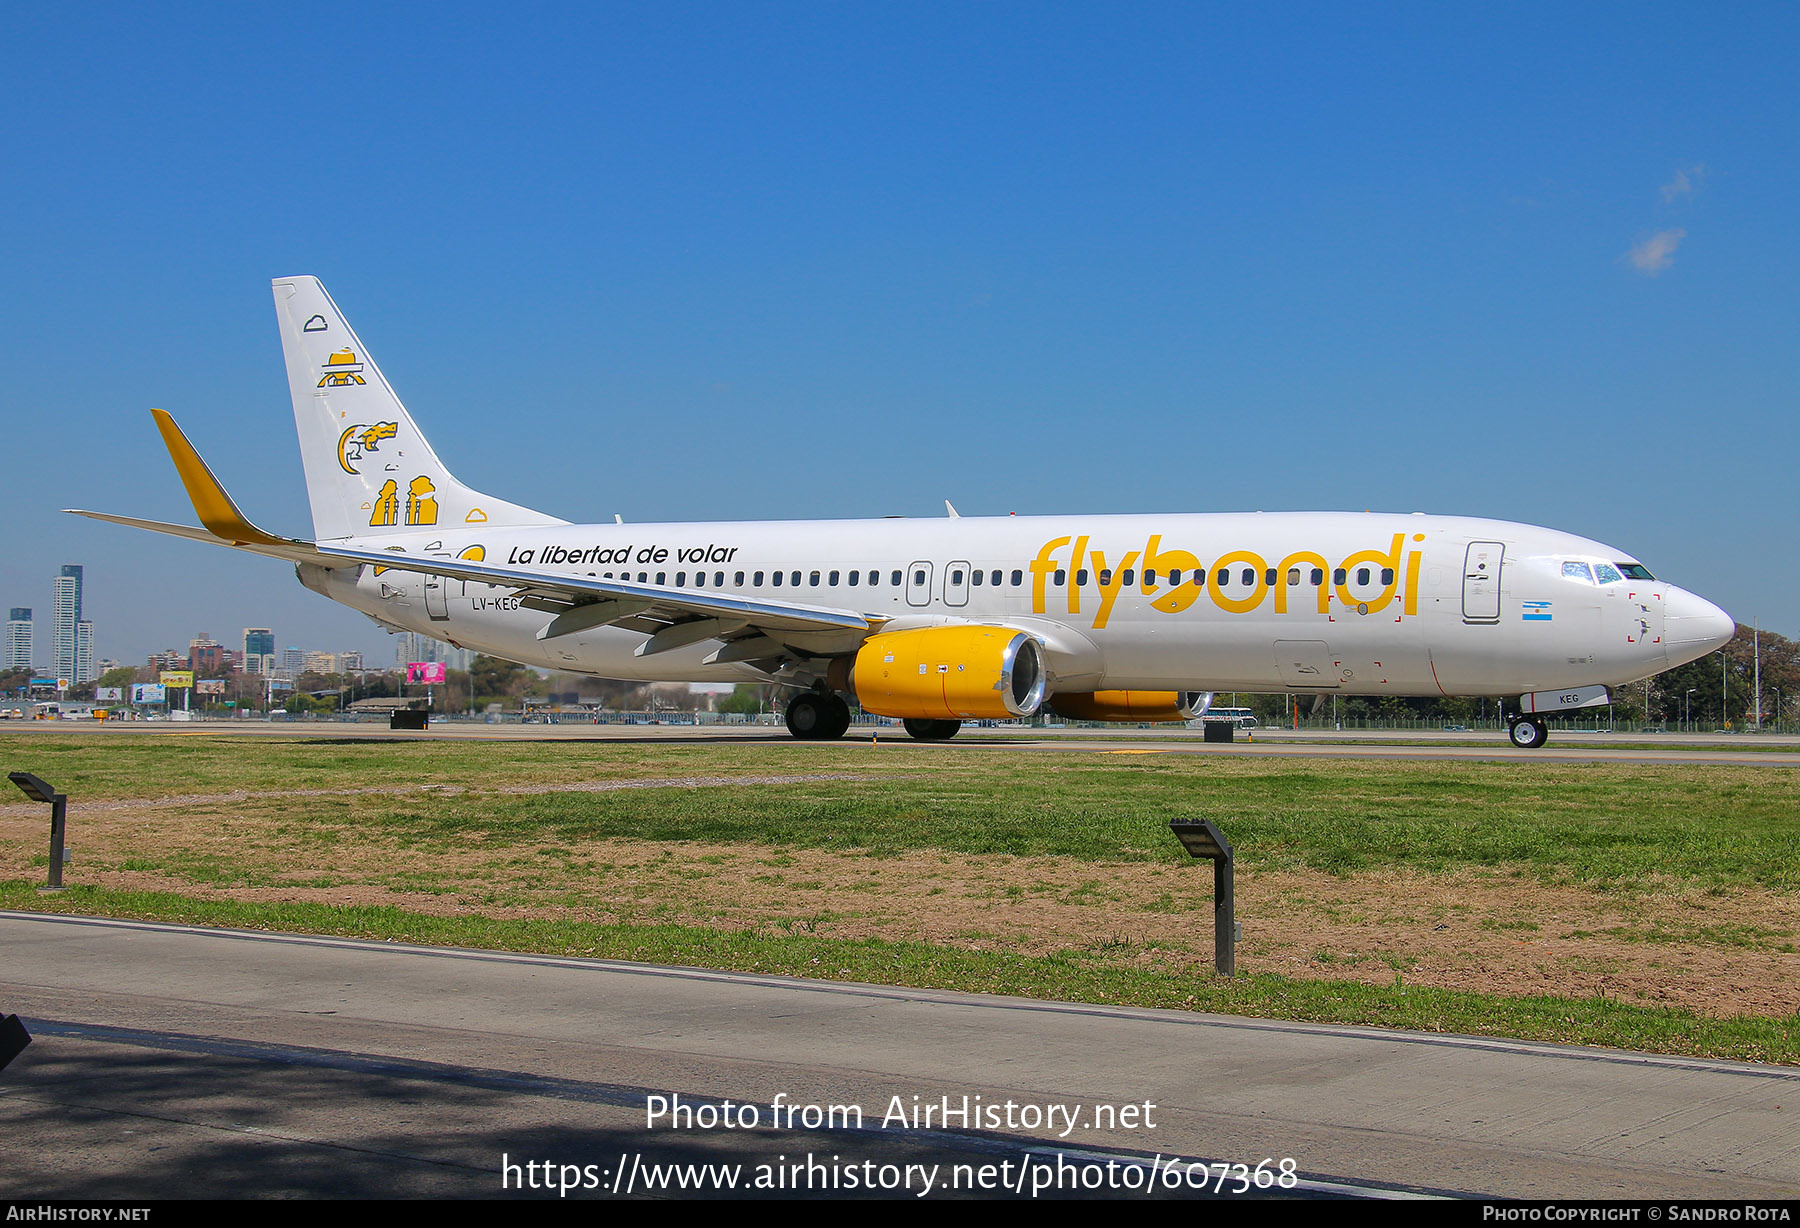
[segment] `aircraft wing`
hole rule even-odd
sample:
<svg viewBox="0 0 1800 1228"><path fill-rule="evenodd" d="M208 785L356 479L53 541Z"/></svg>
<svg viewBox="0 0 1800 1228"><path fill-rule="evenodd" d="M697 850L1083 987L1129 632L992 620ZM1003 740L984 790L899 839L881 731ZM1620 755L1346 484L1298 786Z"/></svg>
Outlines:
<svg viewBox="0 0 1800 1228"><path fill-rule="evenodd" d="M610 623L653 634L638 655L646 655L706 639L723 639L748 630L783 632L873 632L884 620L850 610L752 599L707 590L681 589L576 574L548 572L463 559L422 555L398 550L372 550L318 544L319 554L388 569L428 574L515 589L528 607L557 615L537 637L544 640Z"/></svg>

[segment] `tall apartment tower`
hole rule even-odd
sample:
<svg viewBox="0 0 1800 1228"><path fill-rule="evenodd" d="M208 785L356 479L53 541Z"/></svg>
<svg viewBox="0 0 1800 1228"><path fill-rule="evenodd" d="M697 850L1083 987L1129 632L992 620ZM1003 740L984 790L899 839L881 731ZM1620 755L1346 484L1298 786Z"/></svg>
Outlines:
<svg viewBox="0 0 1800 1228"><path fill-rule="evenodd" d="M10 609L5 641L6 669L31 671L33 667L33 625L31 608L14 607Z"/></svg>
<svg viewBox="0 0 1800 1228"><path fill-rule="evenodd" d="M76 682L87 681L77 675L79 626L82 621L83 568L79 565L63 565L54 583L53 602L54 669L56 677ZM90 628L90 658L91 654L91 632Z"/></svg>
<svg viewBox="0 0 1800 1228"><path fill-rule="evenodd" d="M243 633L243 673L255 675L274 674L276 665L275 638L271 628L244 628Z"/></svg>
<svg viewBox="0 0 1800 1228"><path fill-rule="evenodd" d="M75 671L72 676L75 683L84 683L95 680L98 676L95 666L93 647L93 623L88 620L80 620L76 626Z"/></svg>

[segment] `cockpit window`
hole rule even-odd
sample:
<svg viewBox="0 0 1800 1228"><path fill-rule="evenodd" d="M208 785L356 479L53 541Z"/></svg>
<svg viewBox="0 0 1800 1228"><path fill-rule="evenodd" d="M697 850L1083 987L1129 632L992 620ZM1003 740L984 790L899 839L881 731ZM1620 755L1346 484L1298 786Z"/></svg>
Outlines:
<svg viewBox="0 0 1800 1228"><path fill-rule="evenodd" d="M1608 584L1622 581L1624 578L1618 570L1608 563L1598 562L1593 565L1596 578L1599 584Z"/></svg>
<svg viewBox="0 0 1800 1228"><path fill-rule="evenodd" d="M1626 578L1635 580L1648 581L1654 581L1655 577L1641 564L1625 562L1620 562L1616 565Z"/></svg>
<svg viewBox="0 0 1800 1228"><path fill-rule="evenodd" d="M1562 575L1566 578L1582 581L1590 584L1594 582L1593 577L1586 562L1566 561L1562 565Z"/></svg>

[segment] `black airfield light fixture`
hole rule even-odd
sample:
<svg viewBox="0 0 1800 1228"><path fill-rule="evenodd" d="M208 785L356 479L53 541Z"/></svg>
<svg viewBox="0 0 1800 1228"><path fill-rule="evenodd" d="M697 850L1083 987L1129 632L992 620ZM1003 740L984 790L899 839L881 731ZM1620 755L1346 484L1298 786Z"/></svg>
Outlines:
<svg viewBox="0 0 1800 1228"><path fill-rule="evenodd" d="M62 871L65 853L66 795L56 790L53 786L31 773L15 771L9 773L9 779L31 799L51 805L51 838L48 890L63 890Z"/></svg>
<svg viewBox="0 0 1800 1228"><path fill-rule="evenodd" d="M1168 826L1193 859L1212 859L1214 870L1214 886L1215 960L1218 973L1226 978L1235 976L1235 944L1238 934L1235 918L1233 880L1234 853L1222 833L1210 820L1172 820Z"/></svg>

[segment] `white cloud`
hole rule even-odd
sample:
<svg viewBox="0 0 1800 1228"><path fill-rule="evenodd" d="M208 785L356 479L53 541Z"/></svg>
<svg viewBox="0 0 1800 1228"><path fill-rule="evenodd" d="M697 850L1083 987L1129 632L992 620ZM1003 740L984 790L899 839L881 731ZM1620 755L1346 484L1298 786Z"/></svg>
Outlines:
<svg viewBox="0 0 1800 1228"><path fill-rule="evenodd" d="M1624 257L1633 267L1644 274L1654 276L1668 268L1672 262L1674 253L1686 235L1685 229L1671 229L1659 232L1633 247Z"/></svg>
<svg viewBox="0 0 1800 1228"><path fill-rule="evenodd" d="M1670 182L1659 188L1664 203L1671 203L1681 197L1698 191L1706 169L1704 164L1697 164L1689 168L1678 170Z"/></svg>

